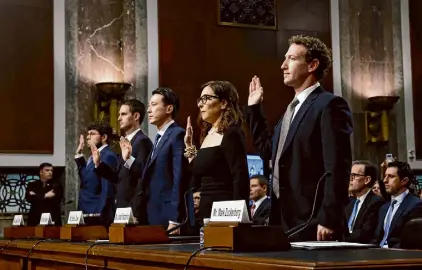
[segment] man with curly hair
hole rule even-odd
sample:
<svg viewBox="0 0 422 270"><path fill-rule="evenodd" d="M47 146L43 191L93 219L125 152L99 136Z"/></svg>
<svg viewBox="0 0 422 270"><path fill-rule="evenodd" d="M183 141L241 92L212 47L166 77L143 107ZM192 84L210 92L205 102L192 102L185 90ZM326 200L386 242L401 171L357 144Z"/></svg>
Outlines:
<svg viewBox="0 0 422 270"><path fill-rule="evenodd" d="M313 37L294 36L289 39L289 47L281 67L286 85L292 87L295 92L295 97L288 107L276 126L273 135L268 127L262 108L263 95L264 91L259 79L255 75L250 84L250 91L246 116L251 132L255 146L265 160L271 160L272 174L272 210L270 224L282 224L293 240L303 241L322 240L342 240L347 228L344 210L348 202L348 188L351 163L351 153L350 136L353 130L351 113L348 104L344 99L324 90L319 83L324 77L331 65L331 52L321 40Z"/></svg>

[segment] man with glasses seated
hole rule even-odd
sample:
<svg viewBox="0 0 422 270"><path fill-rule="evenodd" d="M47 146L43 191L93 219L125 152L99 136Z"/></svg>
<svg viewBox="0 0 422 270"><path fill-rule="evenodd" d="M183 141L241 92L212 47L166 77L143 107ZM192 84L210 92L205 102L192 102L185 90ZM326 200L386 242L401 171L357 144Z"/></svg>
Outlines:
<svg viewBox="0 0 422 270"><path fill-rule="evenodd" d="M349 234L346 234L345 240L349 242L369 243L371 240L378 223L378 213L380 208L384 202L382 199L372 192L372 188L377 178L377 170L375 166L368 161L353 161L351 170L349 190L352 194L353 198L346 207L346 215L348 223L348 228Z"/></svg>

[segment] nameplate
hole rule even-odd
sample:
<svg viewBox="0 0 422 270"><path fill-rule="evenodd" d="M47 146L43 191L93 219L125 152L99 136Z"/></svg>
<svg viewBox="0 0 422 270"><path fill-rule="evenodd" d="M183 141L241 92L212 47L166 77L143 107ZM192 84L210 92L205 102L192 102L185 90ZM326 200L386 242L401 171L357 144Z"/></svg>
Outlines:
<svg viewBox="0 0 422 270"><path fill-rule="evenodd" d="M84 223L83 215L82 211L70 211L69 214L68 220L68 224L79 225L85 224Z"/></svg>
<svg viewBox="0 0 422 270"><path fill-rule="evenodd" d="M40 220L40 225L51 225L53 224L52 220L51 215L50 213L42 213Z"/></svg>
<svg viewBox="0 0 422 270"><path fill-rule="evenodd" d="M132 209L131 207L127 207L125 208L117 208L114 219L114 223L128 224L132 224L134 223L133 212L132 214Z"/></svg>
<svg viewBox="0 0 422 270"><path fill-rule="evenodd" d="M212 208L210 221L221 222L233 222L250 223L249 217L245 200L238 200L236 201L226 201L214 202Z"/></svg>
<svg viewBox="0 0 422 270"><path fill-rule="evenodd" d="M15 226L19 226L24 225L24 222L23 215L14 215L14 217L12 225Z"/></svg>

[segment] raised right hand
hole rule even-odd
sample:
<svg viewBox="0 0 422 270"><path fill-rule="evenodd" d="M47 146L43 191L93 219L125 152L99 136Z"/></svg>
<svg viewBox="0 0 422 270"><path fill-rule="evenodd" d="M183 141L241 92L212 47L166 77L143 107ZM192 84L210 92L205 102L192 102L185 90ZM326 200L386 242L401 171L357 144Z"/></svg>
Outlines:
<svg viewBox="0 0 422 270"><path fill-rule="evenodd" d="M186 134L185 132L184 142L186 147L191 147L193 144L193 130L190 119L190 115L187 119Z"/></svg>
<svg viewBox="0 0 422 270"><path fill-rule="evenodd" d="M248 106L249 106L261 103L263 100L263 89L261 85L260 80L257 76L253 76L252 81L251 80L249 89Z"/></svg>
<svg viewBox="0 0 422 270"><path fill-rule="evenodd" d="M85 141L83 135L81 134L79 138L79 144L76 152L77 154L81 154L85 145Z"/></svg>

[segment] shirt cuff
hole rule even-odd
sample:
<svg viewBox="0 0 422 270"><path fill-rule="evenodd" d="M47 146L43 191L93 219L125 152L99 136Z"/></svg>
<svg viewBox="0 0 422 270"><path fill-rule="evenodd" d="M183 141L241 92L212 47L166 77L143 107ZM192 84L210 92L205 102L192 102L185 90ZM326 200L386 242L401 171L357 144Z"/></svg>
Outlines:
<svg viewBox="0 0 422 270"><path fill-rule="evenodd" d="M180 223L172 221L169 221L169 224L174 225L179 225Z"/></svg>
<svg viewBox="0 0 422 270"><path fill-rule="evenodd" d="M76 159L83 157L83 154L76 154L75 156L75 160Z"/></svg>
<svg viewBox="0 0 422 270"><path fill-rule="evenodd" d="M126 161L124 165L126 168L130 169L135 160L136 159L132 156L129 156L131 157L127 160Z"/></svg>

